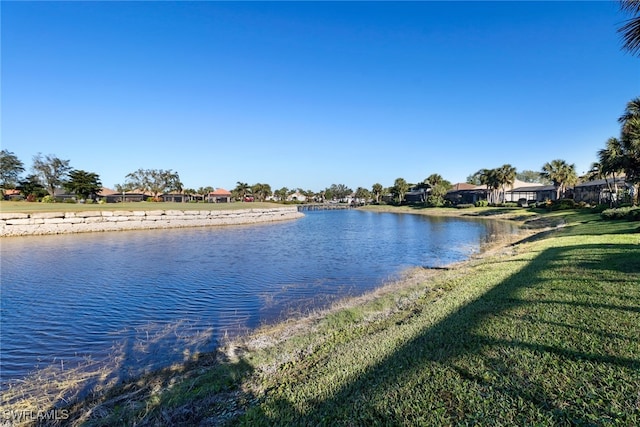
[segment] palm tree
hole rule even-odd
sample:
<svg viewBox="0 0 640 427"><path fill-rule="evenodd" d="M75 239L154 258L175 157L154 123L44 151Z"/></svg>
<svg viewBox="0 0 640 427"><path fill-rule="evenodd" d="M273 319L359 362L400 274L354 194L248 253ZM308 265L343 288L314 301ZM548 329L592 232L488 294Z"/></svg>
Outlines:
<svg viewBox="0 0 640 427"><path fill-rule="evenodd" d="M251 191L254 196L260 201L263 202L265 201L267 197L271 196L272 192L270 185L268 184L257 183L251 187Z"/></svg>
<svg viewBox="0 0 640 427"><path fill-rule="evenodd" d="M623 49L628 50L632 55L640 54L640 0L620 0L620 8L624 11L636 15L628 21L617 31L622 34L623 42Z"/></svg>
<svg viewBox="0 0 640 427"><path fill-rule="evenodd" d="M496 203L498 199L497 194L497 190L501 187L501 183L496 169L481 169L473 175L480 181L481 185L485 185L487 188L487 201L491 204Z"/></svg>
<svg viewBox="0 0 640 427"><path fill-rule="evenodd" d="M497 177L496 177L499 182L502 189L502 201L504 204L506 197L506 187L508 186L513 187L516 177L516 168L508 164L506 164L497 169L496 173Z"/></svg>
<svg viewBox="0 0 640 427"><path fill-rule="evenodd" d="M568 164L565 160L557 159L543 165L541 175L544 178L551 180L556 190L556 199L558 200L565 196L567 186L577 183L577 176L574 164Z"/></svg>
<svg viewBox="0 0 640 427"><path fill-rule="evenodd" d="M197 194L202 195L203 199L203 202L208 202L209 200L209 194L214 191L214 188L210 186L205 186L207 187L199 187L197 190Z"/></svg>
<svg viewBox="0 0 640 427"><path fill-rule="evenodd" d="M616 174L624 169L624 159L623 148L620 140L614 137L607 139L605 148L598 151L598 156L601 175L605 180L609 189L612 194L617 194ZM608 177L612 175L613 185L613 189L609 184ZM615 196L612 197L612 202L614 202Z"/></svg>
<svg viewBox="0 0 640 427"><path fill-rule="evenodd" d="M640 184L640 96L628 102L625 110L622 115L618 120L622 127L621 132L622 161L627 181L634 185L634 203L638 203L639 190Z"/></svg>
<svg viewBox="0 0 640 427"><path fill-rule="evenodd" d="M245 200L246 195L250 192L250 186L246 183L240 182L238 181L236 186L233 191L235 193L236 197L240 199L243 203Z"/></svg>
<svg viewBox="0 0 640 427"><path fill-rule="evenodd" d="M372 191L375 201L376 204L379 203L383 190L383 186L379 183L375 183L372 187Z"/></svg>
<svg viewBox="0 0 640 427"><path fill-rule="evenodd" d="M402 203L403 200L405 195L409 188L409 185L404 178L397 178L394 183L393 192L395 193L397 197L398 203Z"/></svg>

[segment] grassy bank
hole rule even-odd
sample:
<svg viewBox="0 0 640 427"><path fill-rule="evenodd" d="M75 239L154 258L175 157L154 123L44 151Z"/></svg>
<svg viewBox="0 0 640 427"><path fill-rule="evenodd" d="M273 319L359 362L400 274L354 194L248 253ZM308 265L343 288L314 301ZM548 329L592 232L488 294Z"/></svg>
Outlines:
<svg viewBox="0 0 640 427"><path fill-rule="evenodd" d="M32 203L24 201L0 201L0 212L23 213L46 212L58 212L101 211L139 211L162 210L218 210L241 209L260 209L287 206L281 204L266 202L255 202L245 203L241 202L231 203L185 203L163 202L135 202L96 204L64 203Z"/></svg>
<svg viewBox="0 0 640 427"><path fill-rule="evenodd" d="M203 355L189 363L156 372L68 408L72 424L103 425L221 425L459 425L640 425L640 235L637 222L602 222L598 215L572 212L529 218L528 224L564 225L547 233L527 237L450 268L434 270L417 269L407 273L403 280L326 312L263 329L257 334L230 342L220 353ZM525 219L526 211L510 212Z"/></svg>

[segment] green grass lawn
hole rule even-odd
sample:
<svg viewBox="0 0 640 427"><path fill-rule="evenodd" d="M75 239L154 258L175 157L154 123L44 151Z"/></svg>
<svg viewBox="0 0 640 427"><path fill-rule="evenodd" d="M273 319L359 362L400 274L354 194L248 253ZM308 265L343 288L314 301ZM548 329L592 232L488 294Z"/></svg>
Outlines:
<svg viewBox="0 0 640 427"><path fill-rule="evenodd" d="M250 202L245 203L241 202L231 203L184 203L162 202L133 202L98 204L60 203L32 203L24 201L0 201L0 212L23 213L39 212L96 211L131 211L164 210L218 210L241 209L258 209L278 207L287 206L285 205L267 202Z"/></svg>
<svg viewBox="0 0 640 427"><path fill-rule="evenodd" d="M638 222L602 222L596 214L564 213L550 214L567 224L554 232L527 239L449 269L425 272L414 271L416 279L377 296L315 318L287 322L230 344L223 353L203 356L191 364L156 372L72 407L72 418L93 425L196 425L200 423L211 425L472 425L502 426L525 425L640 425L640 236Z"/></svg>

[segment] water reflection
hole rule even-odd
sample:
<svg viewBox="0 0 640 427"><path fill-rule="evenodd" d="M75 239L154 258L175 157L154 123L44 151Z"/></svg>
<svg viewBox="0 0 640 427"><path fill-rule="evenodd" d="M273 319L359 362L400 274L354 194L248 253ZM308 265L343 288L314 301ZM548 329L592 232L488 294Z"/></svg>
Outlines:
<svg viewBox="0 0 640 427"><path fill-rule="evenodd" d="M330 303L339 298L371 290L409 266L440 266L467 258L487 241L515 229L508 223L353 211L312 211L299 220L268 225L140 231L4 239L1 246L2 296L1 300L2 330L0 351L3 381L23 378L36 368L64 366L67 370L99 361L113 364L111 375L101 375L103 382L115 377L120 379L181 360L197 352L212 350L223 336L236 334L294 313L302 313Z"/></svg>

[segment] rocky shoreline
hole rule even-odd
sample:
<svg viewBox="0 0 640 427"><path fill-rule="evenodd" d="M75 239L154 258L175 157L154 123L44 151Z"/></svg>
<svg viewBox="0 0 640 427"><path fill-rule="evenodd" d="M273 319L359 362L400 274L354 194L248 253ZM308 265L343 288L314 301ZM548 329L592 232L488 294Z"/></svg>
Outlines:
<svg viewBox="0 0 640 427"><path fill-rule="evenodd" d="M74 233L159 229L250 224L296 219L304 216L294 207L265 208L261 209L213 210L144 210L61 212L7 213L0 213L0 237L65 234Z"/></svg>

